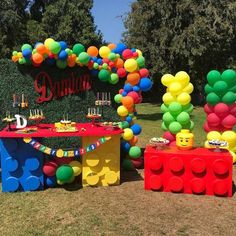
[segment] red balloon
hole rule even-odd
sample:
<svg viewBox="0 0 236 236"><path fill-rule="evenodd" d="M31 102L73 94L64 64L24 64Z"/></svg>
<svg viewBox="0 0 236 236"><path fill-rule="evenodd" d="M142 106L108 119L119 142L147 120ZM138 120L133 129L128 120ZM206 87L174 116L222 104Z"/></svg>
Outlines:
<svg viewBox="0 0 236 236"><path fill-rule="evenodd" d="M214 113L210 113L207 117L207 122L208 122L210 126L212 126L216 127L220 125L221 119Z"/></svg>
<svg viewBox="0 0 236 236"><path fill-rule="evenodd" d="M119 94L122 94L124 91L124 89L120 89L119 92Z"/></svg>
<svg viewBox="0 0 236 236"><path fill-rule="evenodd" d="M163 138L164 138L170 141L171 142L176 140L176 135L171 133L172 132L167 131L165 133L164 131Z"/></svg>
<svg viewBox="0 0 236 236"><path fill-rule="evenodd" d="M173 141L169 143L169 146L174 147L176 147L176 141Z"/></svg>
<svg viewBox="0 0 236 236"><path fill-rule="evenodd" d="M211 131L207 122L205 122L203 126L205 132L207 132L207 133Z"/></svg>
<svg viewBox="0 0 236 236"><path fill-rule="evenodd" d="M110 60L109 65L112 69L115 65L116 64L112 61L111 62Z"/></svg>
<svg viewBox="0 0 236 236"><path fill-rule="evenodd" d="M145 68L143 68L139 70L139 73L141 78L148 77L149 73L149 71Z"/></svg>
<svg viewBox="0 0 236 236"><path fill-rule="evenodd" d="M219 104L215 105L214 110L215 114L219 117L222 118L226 117L229 113L229 106L224 103L217 103Z"/></svg>
<svg viewBox="0 0 236 236"><path fill-rule="evenodd" d="M127 95L133 98L135 104L136 104L140 103L141 97L140 99L140 95L136 92L132 91L127 94Z"/></svg>
<svg viewBox="0 0 236 236"><path fill-rule="evenodd" d="M49 161L45 163L43 167L43 173L47 176L54 176L56 172L58 166L55 162L51 161Z"/></svg>
<svg viewBox="0 0 236 236"><path fill-rule="evenodd" d="M119 68L117 71L117 76L118 74L119 78L124 78L126 75L126 70L123 68Z"/></svg>
<svg viewBox="0 0 236 236"><path fill-rule="evenodd" d="M210 105L208 103L204 105L204 109L205 113L209 114L213 112L213 109L214 107Z"/></svg>
<svg viewBox="0 0 236 236"><path fill-rule="evenodd" d="M143 161L143 159L142 158L138 158L136 159L131 159L132 162L134 167L137 169L142 167Z"/></svg>
<svg viewBox="0 0 236 236"><path fill-rule="evenodd" d="M232 115L230 114L224 118L221 123L224 128L228 129L232 129L236 123L236 118Z"/></svg>
<svg viewBox="0 0 236 236"><path fill-rule="evenodd" d="M133 57L133 52L129 49L125 49L122 53L122 57L126 60Z"/></svg>
<svg viewBox="0 0 236 236"><path fill-rule="evenodd" d="M236 115L236 104L235 103L229 106L230 114L234 115L235 117Z"/></svg>
<svg viewBox="0 0 236 236"><path fill-rule="evenodd" d="M109 59L108 58L104 58L102 59L103 63L105 63L109 64Z"/></svg>
<svg viewBox="0 0 236 236"><path fill-rule="evenodd" d="M137 52L133 52L133 57L135 57L135 58L139 56Z"/></svg>

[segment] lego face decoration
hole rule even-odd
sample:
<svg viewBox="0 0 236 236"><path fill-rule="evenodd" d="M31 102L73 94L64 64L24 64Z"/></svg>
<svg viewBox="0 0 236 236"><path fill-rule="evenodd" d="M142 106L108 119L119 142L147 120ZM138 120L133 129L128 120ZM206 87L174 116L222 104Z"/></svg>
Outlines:
<svg viewBox="0 0 236 236"><path fill-rule="evenodd" d="M181 130L181 132L179 132L176 136L176 146L180 149L187 150L192 148L193 146L194 139L194 135L188 130Z"/></svg>

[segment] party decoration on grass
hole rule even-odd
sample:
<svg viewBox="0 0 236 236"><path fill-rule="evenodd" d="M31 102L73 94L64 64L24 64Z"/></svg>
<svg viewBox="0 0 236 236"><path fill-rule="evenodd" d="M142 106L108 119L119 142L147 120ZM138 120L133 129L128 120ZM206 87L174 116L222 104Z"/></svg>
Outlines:
<svg viewBox="0 0 236 236"><path fill-rule="evenodd" d="M184 71L180 71L174 76L170 74L166 74L162 76L161 81L163 85L167 87L166 92L162 98L164 103L160 106L163 113L162 124L162 129L166 132L163 137L173 142L175 141L175 135L183 129L193 130L194 124L191 120L190 115L193 109L193 105L189 102L191 102L191 97L190 95L193 91L193 86L190 82L190 78L188 74Z"/></svg>
<svg viewBox="0 0 236 236"><path fill-rule="evenodd" d="M44 42L36 43L33 48L30 44L24 44L21 49L21 52L14 51L12 54L12 61L17 62L20 64L32 65L38 67L43 63L47 64L50 66L56 65L59 69L63 69L67 67L84 66L91 70L91 74L97 76L100 81L112 84L117 84L120 79L126 78L123 89L121 89L114 99L116 103L120 104L117 110L118 115L121 117L122 121L126 121L123 126L124 132L123 138L125 142L129 142L132 148L135 146L138 140L137 137L141 132L141 128L138 124L134 126L134 120L136 112L135 105L142 102L142 93L150 90L153 84L149 77L149 72L145 67L145 59L140 50L134 48L130 49L123 43L105 45L99 48L91 46L86 49L80 42L73 45L72 49L70 49L65 41L56 41L51 38L47 38ZM178 97L182 103L186 103L188 99L187 95L185 93ZM136 155L133 155L133 151L126 150L128 158L132 158L129 154L136 156L141 153L140 147ZM192 88L186 88L187 91Z"/></svg>
<svg viewBox="0 0 236 236"><path fill-rule="evenodd" d="M48 155L53 156L59 158L66 157L70 158L71 157L78 157L84 154L92 151L106 142L112 138L110 137L101 137L103 138L99 138L95 143L91 144L84 148L80 148L71 150L55 149L48 147L40 143L36 140L32 138L24 138L23 140L24 142L29 144L34 148Z"/></svg>

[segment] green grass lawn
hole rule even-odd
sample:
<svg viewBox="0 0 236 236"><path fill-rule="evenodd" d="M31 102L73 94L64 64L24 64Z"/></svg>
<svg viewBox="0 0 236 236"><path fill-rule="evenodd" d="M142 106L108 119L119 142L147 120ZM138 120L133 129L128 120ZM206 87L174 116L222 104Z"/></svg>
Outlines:
<svg viewBox="0 0 236 236"><path fill-rule="evenodd" d="M144 190L143 175L143 170L128 172L121 172L122 182L120 186L91 188L89 187L81 189L78 183L68 187L58 188L35 192L0 193L0 235L6 236L17 235L25 236L32 235L68 236L81 235L169 235L235 235L236 229L235 218L236 212L235 195L231 198L219 198L215 197L165 193ZM137 108L139 114L137 122L142 125L143 131L139 139L139 143L143 148L151 137L163 135L160 127L162 114L158 105L148 104L141 104ZM194 132L197 145L201 145L204 141L205 137L202 127L204 119L203 108L196 108L193 113L193 117L195 124L195 128Z"/></svg>
<svg viewBox="0 0 236 236"><path fill-rule="evenodd" d="M139 104L137 107L138 116L137 117L137 123L141 125L143 130L139 137L139 140L138 145L142 147L145 147L146 143L148 142L150 138L155 137L161 137L164 131L161 128L162 117L162 113L160 109L160 105L156 104L142 103L144 104ZM206 138L206 134L203 129L203 125L205 120L205 115L204 111L202 107L197 107L193 110L191 118L194 122L195 125L193 130L195 138L195 145L198 146L203 146L204 142Z"/></svg>

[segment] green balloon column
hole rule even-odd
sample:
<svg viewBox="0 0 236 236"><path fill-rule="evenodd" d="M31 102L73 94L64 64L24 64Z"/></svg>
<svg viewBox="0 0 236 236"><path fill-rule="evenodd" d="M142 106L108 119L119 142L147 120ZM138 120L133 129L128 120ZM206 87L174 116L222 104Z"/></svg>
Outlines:
<svg viewBox="0 0 236 236"><path fill-rule="evenodd" d="M183 129L187 129L192 130L194 126L193 120L191 122L190 114L193 109L193 105L189 102L191 102L191 97L190 95L193 91L193 86L190 82L190 78L188 74L184 71L180 71L174 76L170 74L166 74L162 76L161 81L163 85L167 87L166 92L163 96L163 102L164 102L161 106L161 111L164 113L162 119L162 129L165 131L163 137L167 139L171 142L175 143L175 135Z"/></svg>
<svg viewBox="0 0 236 236"><path fill-rule="evenodd" d="M236 72L231 69L226 69L222 74L216 70L211 70L207 75L207 82L208 82L205 86L206 100L207 102L204 107L204 110L207 116L204 125L204 129L207 133L207 140L205 143L205 147L210 148L208 141L212 140L216 140L225 141L228 143L227 148L233 156L233 162L236 162L236 134L233 130L236 124L236 87Z"/></svg>

